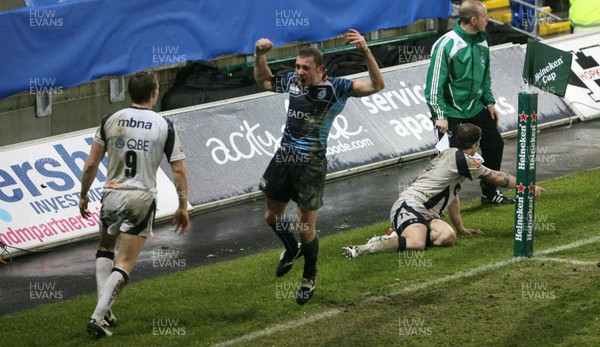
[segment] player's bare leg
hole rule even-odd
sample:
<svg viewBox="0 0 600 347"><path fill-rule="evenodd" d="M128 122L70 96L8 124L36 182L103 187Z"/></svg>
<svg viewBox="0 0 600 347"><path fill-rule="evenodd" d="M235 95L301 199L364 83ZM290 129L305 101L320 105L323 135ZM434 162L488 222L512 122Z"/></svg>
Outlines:
<svg viewBox="0 0 600 347"><path fill-rule="evenodd" d="M389 252L397 252L399 247L398 240L397 236L378 241L362 245L354 246L359 254L367 254Z"/></svg>
<svg viewBox="0 0 600 347"><path fill-rule="evenodd" d="M122 233L121 236L121 243L120 247L115 263L115 267L122 269L127 272L130 273L133 267L133 266L145 244L146 238L141 236Z"/></svg>
<svg viewBox="0 0 600 347"><path fill-rule="evenodd" d="M449 246L453 244L456 240L456 235L453 229L449 224L444 221L440 219L434 219L429 222L431 233L431 240L434 246Z"/></svg>
<svg viewBox="0 0 600 347"><path fill-rule="evenodd" d="M347 258L355 258L362 254L367 254L387 252L393 252L409 250L424 250L427 244L427 225L416 223L410 225L403 230L400 236L392 237L381 237L380 240L362 245L342 247L343 253Z"/></svg>

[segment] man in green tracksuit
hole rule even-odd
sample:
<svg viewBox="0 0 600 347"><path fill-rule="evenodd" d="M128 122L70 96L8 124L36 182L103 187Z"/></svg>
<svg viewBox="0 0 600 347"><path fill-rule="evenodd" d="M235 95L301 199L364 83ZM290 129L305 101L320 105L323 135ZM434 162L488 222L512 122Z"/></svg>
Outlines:
<svg viewBox="0 0 600 347"><path fill-rule="evenodd" d="M464 1L459 8L459 20L451 31L442 36L433 46L425 91L426 99L440 140L446 131L450 134L460 123L472 123L482 128L481 150L486 166L493 170L500 171L504 142L498 130L499 113L495 108L495 100L491 90L489 50L484 31L489 21L486 7L479 1ZM515 200L505 197L492 183L481 181L482 194L481 201L485 204L512 204Z"/></svg>

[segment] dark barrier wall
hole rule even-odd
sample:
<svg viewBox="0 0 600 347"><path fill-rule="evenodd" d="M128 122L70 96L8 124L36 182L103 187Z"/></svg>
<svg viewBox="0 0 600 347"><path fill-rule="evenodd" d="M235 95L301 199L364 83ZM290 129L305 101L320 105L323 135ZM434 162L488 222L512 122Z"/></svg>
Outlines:
<svg viewBox="0 0 600 347"><path fill-rule="evenodd" d="M79 215L77 204L81 173L96 128L78 132L0 148L2 161L0 165L0 241L24 249L44 249L97 235L97 220L102 188L106 175L106 162L102 165L90 193L90 209L94 215L94 220L83 221ZM232 202L227 198L242 200L256 195L259 179L278 144L285 118L286 95L266 94L174 112L167 117L173 119L186 148L190 187L189 201L199 209ZM336 121L329 140L329 172L347 176L347 169L366 169L391 163L411 153L423 156L433 147L433 130L422 93L427 62L385 71L386 90L363 99L353 98ZM515 128L517 116L517 97L521 84L520 74L525 53L518 47L510 47L492 51L493 86L501 115L501 130L507 131ZM572 115L560 98L540 92L538 119L543 124ZM168 176L159 169L158 182L158 213L164 218L171 216L177 205L177 197ZM163 166L167 175L172 171Z"/></svg>
<svg viewBox="0 0 600 347"><path fill-rule="evenodd" d="M382 29L406 26L421 18L445 18L451 15L451 0L411 0L397 1L377 0L365 1L319 0L298 1L288 0L252 0L248 1L230 0L87 0L59 3L54 5L19 9L0 13L0 50L2 64L0 66L0 99L21 91L41 92L57 90L61 87L71 87L107 75L126 75L146 68L177 63L189 60L211 60L222 54L252 53L255 41L262 37L270 37L276 46L297 41L314 42L323 41L344 33L350 26L364 33Z"/></svg>
<svg viewBox="0 0 600 347"><path fill-rule="evenodd" d="M186 149L190 183L189 201L194 206L256 192L260 178L278 145L286 117L287 95L267 93L247 100L183 111L168 115L175 123ZM350 99L342 113L337 117L330 133L328 151L329 173L371 164L431 149L434 145L433 127L423 93L428 63L421 63L410 66L397 68L384 72L386 87L383 91L368 97ZM492 86L497 102L497 107L501 114L500 129L504 132L516 129L517 95L522 86L521 69L525 55L518 45L491 51L492 73ZM571 116L571 112L560 98L540 91L539 100L540 109L538 119L541 124Z"/></svg>

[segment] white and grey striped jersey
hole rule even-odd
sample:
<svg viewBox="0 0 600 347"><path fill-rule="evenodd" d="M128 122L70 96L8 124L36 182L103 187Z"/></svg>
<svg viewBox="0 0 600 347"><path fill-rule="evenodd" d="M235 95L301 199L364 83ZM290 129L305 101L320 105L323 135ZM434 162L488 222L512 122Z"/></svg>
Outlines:
<svg viewBox="0 0 600 347"><path fill-rule="evenodd" d="M171 121L149 109L134 107L129 107L104 117L94 137L94 141L106 148L108 156L108 172L104 189L130 189L151 191L156 195L156 175L160 162L165 154L168 162L172 162L185 159L182 145Z"/></svg>
<svg viewBox="0 0 600 347"><path fill-rule="evenodd" d="M427 167L414 181L407 189L400 193L400 197L409 197L420 203L429 210L442 217L444 211L448 205L455 197L460 190L462 184L466 178L471 180L479 178L483 174L489 169L480 163L478 160L456 148L449 148L441 153L429 163Z"/></svg>

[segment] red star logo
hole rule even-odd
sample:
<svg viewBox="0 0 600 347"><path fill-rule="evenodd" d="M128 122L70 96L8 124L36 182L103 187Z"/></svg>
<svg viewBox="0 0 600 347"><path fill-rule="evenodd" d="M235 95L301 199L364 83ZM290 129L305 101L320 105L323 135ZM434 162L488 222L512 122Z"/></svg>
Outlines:
<svg viewBox="0 0 600 347"><path fill-rule="evenodd" d="M523 112L522 112L519 117L521 118L519 119L523 122L525 122L527 119L527 115Z"/></svg>
<svg viewBox="0 0 600 347"><path fill-rule="evenodd" d="M531 183L528 187L528 192L530 193L534 193L534 188L536 187L532 184Z"/></svg>
<svg viewBox="0 0 600 347"><path fill-rule="evenodd" d="M518 192L519 193L524 193L525 186L521 183L517 186Z"/></svg>
<svg viewBox="0 0 600 347"><path fill-rule="evenodd" d="M537 119L537 115L534 111L531 116L532 121L536 121Z"/></svg>

